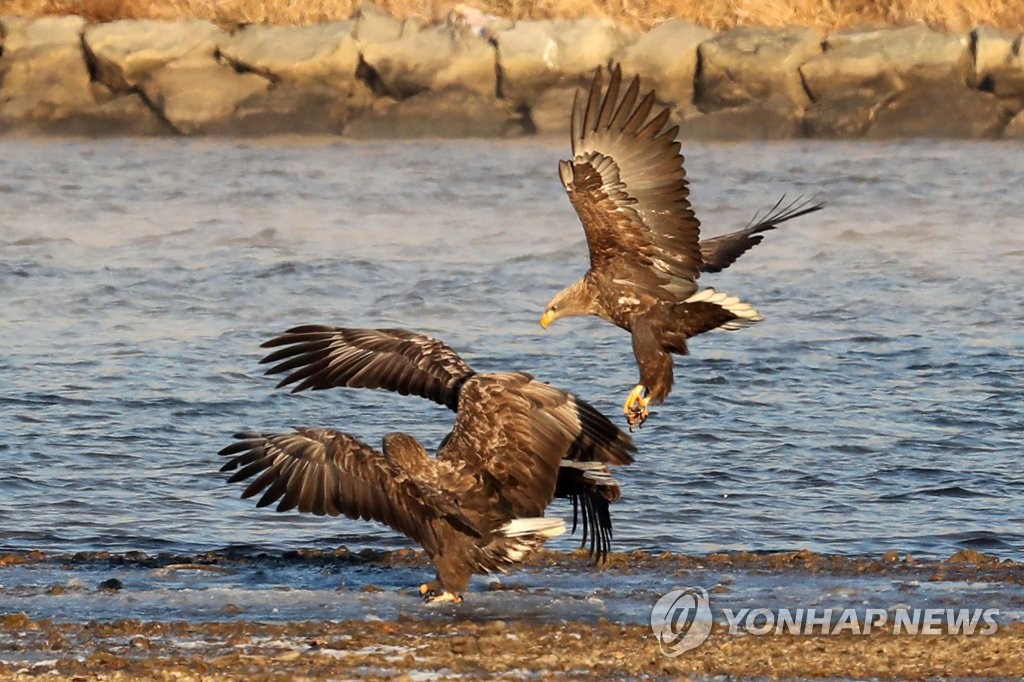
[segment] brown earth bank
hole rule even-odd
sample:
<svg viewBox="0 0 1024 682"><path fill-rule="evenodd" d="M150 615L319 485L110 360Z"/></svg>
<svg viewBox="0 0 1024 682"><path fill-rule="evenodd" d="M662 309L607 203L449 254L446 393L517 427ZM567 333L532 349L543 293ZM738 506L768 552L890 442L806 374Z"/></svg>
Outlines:
<svg viewBox="0 0 1024 682"><path fill-rule="evenodd" d="M992 26L975 10L961 12L960 23L931 20L924 8L943 4L915 4L929 23L880 27L834 21L800 26L795 20L735 23L694 23L667 5L657 21L639 22L550 6L551 16L580 18L537 19L540 4L464 6L431 4L414 17L410 5L336 4L313 25L271 24L268 16L234 19L193 12L216 4L73 3L10 1L0 7L0 135L333 135L351 138L504 137L567 133L573 93L585 86L596 67L620 62L627 76L638 75L671 113L683 139L722 140L814 138L899 138L1024 139L1024 55L1021 37L1023 5L1013 12L991 3ZM95 22L122 16L161 18ZM300 3L310 11L329 6ZM173 6L178 14L153 10Z"/></svg>
<svg viewBox="0 0 1024 682"><path fill-rule="evenodd" d="M670 18L681 19L719 31L742 26L780 26L799 25L826 31L866 24L901 26L922 21L939 30L965 31L974 26L986 25L1011 31L1024 29L1024 5L1007 0L804 0L800 2L766 2L762 0L601 0L481 0L465 4L448 0L380 0L380 7L399 19L418 18L437 21L467 5L510 20L576 19L590 16L610 19L635 29L646 30ZM363 4L363 0L306 0L300 3L286 0L164 0L2 0L0 13L26 16L81 15L96 23L126 19L159 19L172 20L205 19L224 24L264 23L288 25L307 25L347 19Z"/></svg>
<svg viewBox="0 0 1024 682"><path fill-rule="evenodd" d="M672 659L662 654L650 628L606 622L549 624L496 621L311 622L276 624L246 622L204 623L119 621L111 623L61 624L8 615L0 627L0 635L12 646L45 650L45 659L34 665L0 663L0 674L9 679L31 678L90 680L166 679L185 680L246 679L422 679L426 676L465 677L472 679L566 679L669 679L710 677L898 679L1010 677L1024 676L1024 625L1015 622L990 635L952 636L910 636L879 632L864 636L732 635L717 625L705 643ZM67 656L62 652L90 647L88 656Z"/></svg>

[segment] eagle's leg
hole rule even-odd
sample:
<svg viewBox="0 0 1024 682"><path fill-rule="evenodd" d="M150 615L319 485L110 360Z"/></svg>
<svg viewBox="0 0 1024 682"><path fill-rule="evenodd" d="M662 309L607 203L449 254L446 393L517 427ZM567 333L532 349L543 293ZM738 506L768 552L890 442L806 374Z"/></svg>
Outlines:
<svg viewBox="0 0 1024 682"><path fill-rule="evenodd" d="M624 406L624 410L629 426L630 432L641 426L649 416L648 405L650 401L647 388L642 384L637 384L627 397Z"/></svg>
<svg viewBox="0 0 1024 682"><path fill-rule="evenodd" d="M463 596L444 590L439 592L429 584L424 583L420 587L420 592L425 603L439 603L448 602L459 603L463 602Z"/></svg>

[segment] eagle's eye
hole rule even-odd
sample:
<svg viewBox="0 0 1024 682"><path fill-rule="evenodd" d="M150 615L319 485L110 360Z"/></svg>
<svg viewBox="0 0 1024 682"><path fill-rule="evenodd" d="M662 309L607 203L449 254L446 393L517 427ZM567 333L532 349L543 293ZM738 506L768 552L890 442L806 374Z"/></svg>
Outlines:
<svg viewBox="0 0 1024 682"><path fill-rule="evenodd" d="M556 306L558 305L553 305L548 309L552 312L557 312L558 307Z"/></svg>

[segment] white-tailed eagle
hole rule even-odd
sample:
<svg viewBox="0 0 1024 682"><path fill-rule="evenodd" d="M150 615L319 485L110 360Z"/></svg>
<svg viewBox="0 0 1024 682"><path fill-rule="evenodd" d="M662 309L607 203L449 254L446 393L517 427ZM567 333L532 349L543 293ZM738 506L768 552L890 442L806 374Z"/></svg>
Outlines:
<svg viewBox="0 0 1024 682"><path fill-rule="evenodd" d="M764 319L750 304L710 288L699 290L697 280L701 272L717 272L727 267L780 223L821 209L823 205L794 202L782 207L781 199L764 218L739 231L700 241L700 224L688 202L689 191L675 125L670 127L667 107L652 117L654 91L639 97L639 79L635 77L621 95L621 69L615 65L605 91L600 67L595 74L587 99L575 98L571 121L572 161L559 161L560 179L583 225L590 255L590 268L581 279L556 294L546 306L540 322L545 327L560 317L594 314L630 332L640 378L623 405L631 430L647 419L649 402L662 402L670 392L673 380L671 353L687 354L687 338L715 329L736 330Z"/></svg>
<svg viewBox="0 0 1024 682"><path fill-rule="evenodd" d="M220 454L232 457L221 470L234 471L231 482L254 478L241 496L261 495L258 507L277 503L277 509L381 521L420 544L433 560L437 579L420 587L427 601L460 600L472 574L506 570L566 527L560 519L543 518L544 510L557 493L582 506L585 531L590 531L592 551L605 552L610 533L607 502L620 496L619 487L610 476L608 464L628 464L635 448L630 437L588 403L521 372L476 373L449 346L428 336L397 329L352 329L303 325L262 345L279 348L262 361L276 363L267 373L290 371L280 385L298 382L293 391L341 386L384 389L429 398L456 411L455 425L432 458L413 437L399 433L387 434L381 451L337 430L307 428L284 434L243 433Z"/></svg>

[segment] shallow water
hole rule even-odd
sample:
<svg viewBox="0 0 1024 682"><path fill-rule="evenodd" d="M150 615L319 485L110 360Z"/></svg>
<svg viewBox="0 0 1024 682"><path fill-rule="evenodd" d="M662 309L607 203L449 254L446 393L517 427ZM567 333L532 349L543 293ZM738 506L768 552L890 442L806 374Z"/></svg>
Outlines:
<svg viewBox="0 0 1024 682"><path fill-rule="evenodd" d="M351 389L290 396L261 374L259 342L297 323L404 327L438 335L480 370L521 368L578 393L621 421L620 404L636 377L627 335L595 319L562 320L544 332L536 322L549 295L581 274L587 263L581 230L556 178L555 161L566 153L562 141L405 142L104 140L0 142L0 467L0 549L199 552L231 546L278 551L301 547L399 547L406 541L379 525L258 510L224 482L216 453L238 429L280 430L299 425L334 426L375 444L389 430L404 430L434 445L452 424L448 411L418 399ZM1024 167L1021 144L915 142L889 144L802 142L686 146L693 201L708 235L734 229L784 194L815 196L829 208L780 228L729 270L703 281L755 303L767 321L747 330L701 336L677 365L677 387L639 434L638 464L618 471L626 495L615 508L615 547L700 554L713 551L800 549L833 554L878 556L891 549L928 559L972 547L1003 558L1024 559L1024 474L1021 467L1024 391ZM572 538L559 538L550 547L571 549Z"/></svg>

